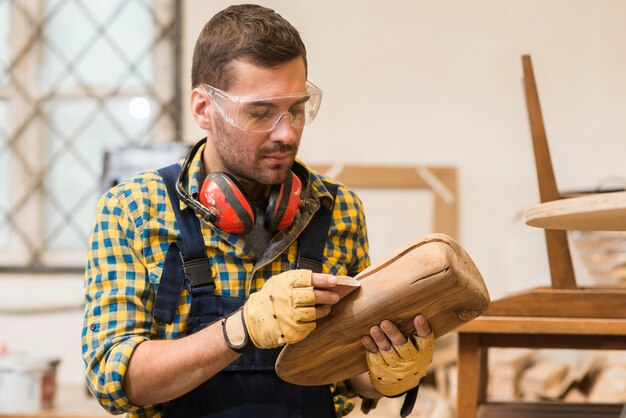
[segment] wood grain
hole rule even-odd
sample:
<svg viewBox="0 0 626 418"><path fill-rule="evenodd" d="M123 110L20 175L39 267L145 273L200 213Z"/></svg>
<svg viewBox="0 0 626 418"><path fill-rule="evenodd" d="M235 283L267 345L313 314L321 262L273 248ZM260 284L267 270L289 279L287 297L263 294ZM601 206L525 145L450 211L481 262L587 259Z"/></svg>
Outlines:
<svg viewBox="0 0 626 418"><path fill-rule="evenodd" d="M366 371L365 351L360 341L361 337L369 334L369 328L385 319L391 320L406 334L414 332L412 321L417 314L425 315L436 337L440 337L483 313L489 305L489 295L479 271L462 247L448 236L441 234L431 234L379 263L371 266L356 277L362 286L334 306L330 315L318 321L316 329L302 342L285 346L276 362L276 372L283 379L294 384L307 385L318 385L338 382Z"/></svg>

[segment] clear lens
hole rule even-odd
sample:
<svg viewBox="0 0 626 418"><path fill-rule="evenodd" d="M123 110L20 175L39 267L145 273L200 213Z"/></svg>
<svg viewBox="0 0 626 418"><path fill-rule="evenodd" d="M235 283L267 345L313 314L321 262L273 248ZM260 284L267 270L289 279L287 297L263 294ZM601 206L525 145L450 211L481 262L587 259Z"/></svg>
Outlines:
<svg viewBox="0 0 626 418"><path fill-rule="evenodd" d="M273 130L286 117L290 119L291 125L295 128L301 128L314 120L320 107L322 94L321 90L312 83L307 81L307 93L300 93L264 98L250 98L238 96L234 96L208 85L205 85L207 93L226 122L233 126L243 130L255 132L265 132Z"/></svg>

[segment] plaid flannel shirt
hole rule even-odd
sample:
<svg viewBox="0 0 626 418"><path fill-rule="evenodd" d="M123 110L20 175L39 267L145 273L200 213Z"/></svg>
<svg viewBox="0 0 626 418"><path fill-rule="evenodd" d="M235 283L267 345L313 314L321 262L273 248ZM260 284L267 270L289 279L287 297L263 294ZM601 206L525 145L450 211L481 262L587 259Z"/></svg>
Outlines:
<svg viewBox="0 0 626 418"><path fill-rule="evenodd" d="M153 305L169 243L181 238L164 182L156 170L150 170L116 186L103 195L97 203L97 213L90 238L85 280L85 312L82 336L82 354L87 367L86 378L88 386L103 407L112 413L127 412L129 417L160 417L161 405L139 407L131 404L122 389L122 383L132 353L140 342L152 339L176 339L186 335L187 321L192 297L184 288L173 324L157 323L152 314ZM218 295L245 297L260 288L272 276L295 267L297 252L297 241L292 243L275 259L266 265L255 268L257 258L242 238L222 231L201 220L201 227ZM341 275L355 275L369 265L367 236L362 203L352 191L340 184L337 192L329 236L324 252L323 272ZM338 417L352 411L354 394L344 382L331 385ZM198 193L202 148L193 160L184 186L191 194ZM336 182L311 171L310 184L313 193L321 199L332 198L322 181Z"/></svg>

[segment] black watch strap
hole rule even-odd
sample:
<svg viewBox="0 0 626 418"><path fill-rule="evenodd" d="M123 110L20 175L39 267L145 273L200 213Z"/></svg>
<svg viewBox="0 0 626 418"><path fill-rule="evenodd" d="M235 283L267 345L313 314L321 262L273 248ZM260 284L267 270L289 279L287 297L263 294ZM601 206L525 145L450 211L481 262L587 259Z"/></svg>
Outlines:
<svg viewBox="0 0 626 418"><path fill-rule="evenodd" d="M419 388L419 385L409 390L405 394L405 398L401 408L400 415L403 418L408 417L412 413L416 400Z"/></svg>
<svg viewBox="0 0 626 418"><path fill-rule="evenodd" d="M230 349L240 354L245 352L249 346L250 340L243 316L243 307L242 307L225 317L222 322L224 338L226 343Z"/></svg>

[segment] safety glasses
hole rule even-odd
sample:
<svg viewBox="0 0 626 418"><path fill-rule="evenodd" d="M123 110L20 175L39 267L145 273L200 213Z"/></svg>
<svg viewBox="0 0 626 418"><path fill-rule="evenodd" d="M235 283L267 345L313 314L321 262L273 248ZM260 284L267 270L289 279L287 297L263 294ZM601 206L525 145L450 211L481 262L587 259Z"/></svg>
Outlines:
<svg viewBox="0 0 626 418"><path fill-rule="evenodd" d="M208 95L225 121L232 126L245 131L256 132L267 132L276 128L286 116L290 119L291 125L295 128L301 128L314 120L321 104L322 90L307 80L306 85L306 93L296 93L278 96L261 98L254 98L239 96L235 96L209 85L204 84L205 91Z"/></svg>

